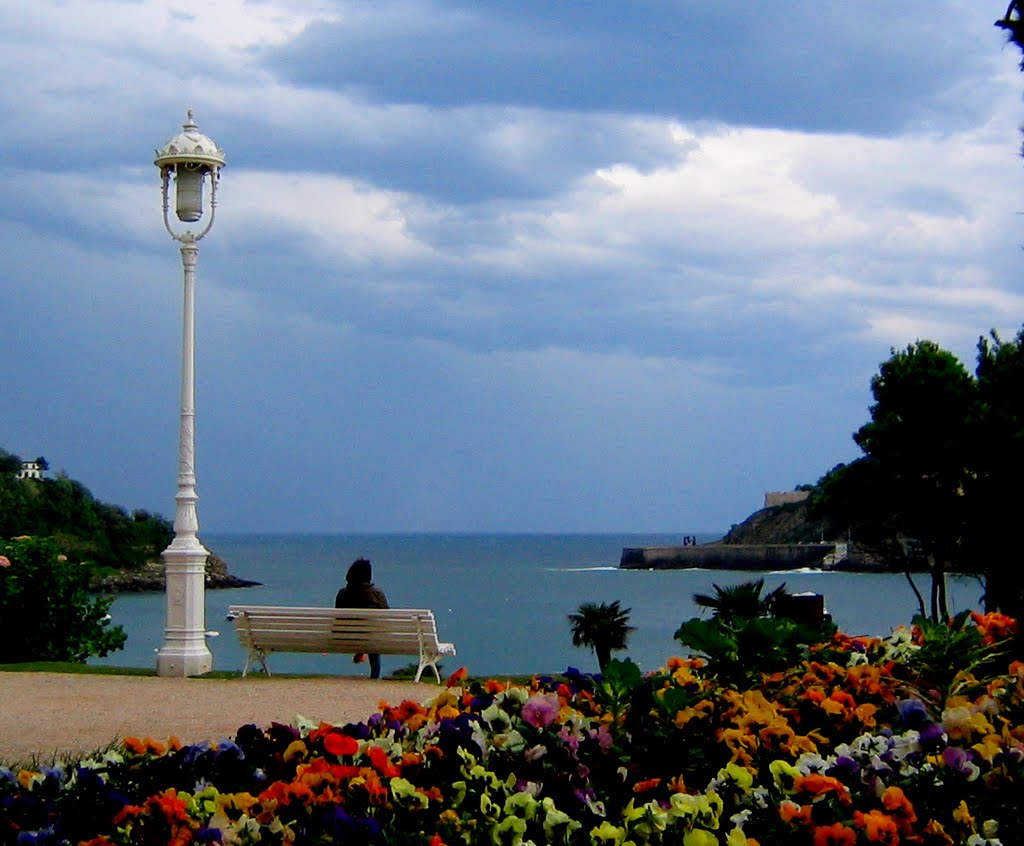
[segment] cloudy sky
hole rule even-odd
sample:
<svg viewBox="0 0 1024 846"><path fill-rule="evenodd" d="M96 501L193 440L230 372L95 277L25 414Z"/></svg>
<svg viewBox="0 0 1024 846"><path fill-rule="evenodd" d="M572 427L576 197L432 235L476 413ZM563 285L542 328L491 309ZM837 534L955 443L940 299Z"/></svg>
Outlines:
<svg viewBox="0 0 1024 846"><path fill-rule="evenodd" d="M26 458L41 454L108 502L172 515L175 488L181 330L181 265L176 245L163 229L153 150L179 131L187 109L227 153L215 227L201 245L197 294L197 466L203 533L242 531L720 531L760 507L765 490L789 490L858 455L850 434L867 420L870 379L891 349L924 337L937 341L973 366L976 339L993 328L1011 337L1024 321L1024 166L1018 157L1024 78L995 21L1005 0L811 2L507 0L9 0L0 5L0 308L6 332L0 359L0 446Z"/></svg>

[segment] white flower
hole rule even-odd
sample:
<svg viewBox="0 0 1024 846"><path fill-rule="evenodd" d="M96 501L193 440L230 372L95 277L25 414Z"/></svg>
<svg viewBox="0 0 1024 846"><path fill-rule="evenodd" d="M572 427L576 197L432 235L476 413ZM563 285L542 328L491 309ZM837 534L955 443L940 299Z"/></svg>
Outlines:
<svg viewBox="0 0 1024 846"><path fill-rule="evenodd" d="M802 774L807 775L814 773L823 773L829 768L830 764L817 753L807 752L800 755L795 764L796 767Z"/></svg>

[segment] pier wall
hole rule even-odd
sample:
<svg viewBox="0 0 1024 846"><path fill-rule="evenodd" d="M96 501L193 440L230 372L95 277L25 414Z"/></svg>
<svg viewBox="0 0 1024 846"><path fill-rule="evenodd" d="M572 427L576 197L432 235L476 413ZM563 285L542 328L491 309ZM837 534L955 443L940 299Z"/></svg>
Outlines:
<svg viewBox="0 0 1024 846"><path fill-rule="evenodd" d="M835 559L836 545L832 543L817 544L768 545L708 544L689 546L624 548L619 567L627 569L685 569L690 568L734 570L781 570L811 567L823 569L826 557L830 557L830 562Z"/></svg>

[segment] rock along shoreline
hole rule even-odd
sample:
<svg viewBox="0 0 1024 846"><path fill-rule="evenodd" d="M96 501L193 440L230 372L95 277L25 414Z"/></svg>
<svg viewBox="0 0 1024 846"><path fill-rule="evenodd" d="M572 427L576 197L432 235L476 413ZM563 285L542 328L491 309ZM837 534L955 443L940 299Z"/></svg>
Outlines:
<svg viewBox="0 0 1024 846"><path fill-rule="evenodd" d="M107 574L90 580L89 591L95 593L131 593L164 591L167 587L163 563L158 561L146 563L145 567L135 570L125 570ZM260 586L261 582L243 579L229 573L225 561L212 553L207 559L205 579L205 588L210 589L223 589Z"/></svg>

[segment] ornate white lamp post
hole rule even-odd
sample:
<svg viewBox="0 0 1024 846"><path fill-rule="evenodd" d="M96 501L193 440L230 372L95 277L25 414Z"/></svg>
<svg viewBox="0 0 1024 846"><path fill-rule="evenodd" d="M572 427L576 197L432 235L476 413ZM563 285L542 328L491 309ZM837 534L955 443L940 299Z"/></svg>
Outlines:
<svg viewBox="0 0 1024 846"><path fill-rule="evenodd" d="M212 670L212 656L205 642L205 568L208 552L198 539L194 459L194 290L199 241L209 232L214 220L220 171L225 163L225 155L210 138L200 132L190 110L181 132L156 151L155 164L161 172L164 226L180 245L184 275L181 407L174 539L162 555L166 574L166 614L165 641L157 656L157 673L162 676L188 676L201 674ZM209 218L197 234L188 229L179 235L172 229L169 217L169 194L172 175L174 179L176 216L181 222L194 223L202 219L204 184L208 176L211 185Z"/></svg>

